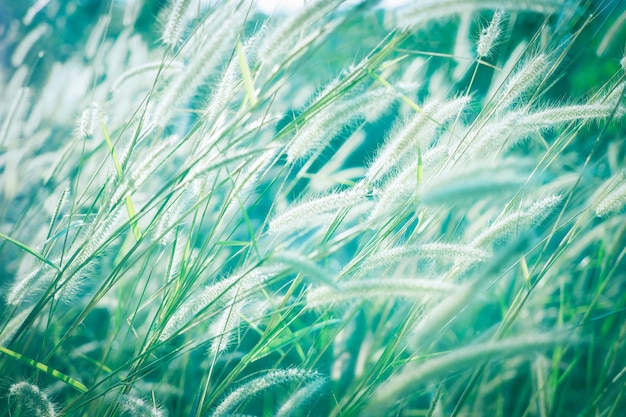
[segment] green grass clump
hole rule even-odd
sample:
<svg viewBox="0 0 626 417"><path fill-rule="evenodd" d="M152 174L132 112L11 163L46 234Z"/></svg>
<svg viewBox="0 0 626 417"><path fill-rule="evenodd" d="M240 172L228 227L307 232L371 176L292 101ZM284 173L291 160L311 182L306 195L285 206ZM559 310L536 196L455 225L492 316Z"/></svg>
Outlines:
<svg viewBox="0 0 626 417"><path fill-rule="evenodd" d="M428 0L387 7L380 1L309 0L301 10L266 16L250 1L206 2L197 0L68 2L55 1L0 6L5 53L1 56L0 161L0 416L461 416L617 416L624 407L626 311L625 110L624 34L616 29L626 14L623 2Z"/></svg>

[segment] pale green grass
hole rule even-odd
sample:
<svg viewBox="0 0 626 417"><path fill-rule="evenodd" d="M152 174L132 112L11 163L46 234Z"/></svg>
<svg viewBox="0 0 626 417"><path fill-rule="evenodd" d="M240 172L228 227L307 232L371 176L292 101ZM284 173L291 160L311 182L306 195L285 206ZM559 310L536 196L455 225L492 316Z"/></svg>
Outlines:
<svg viewBox="0 0 626 417"><path fill-rule="evenodd" d="M51 25L54 19L78 19L87 9L58 8L55 0L38 12L35 6L7 6L14 31L5 32L10 53L0 72L4 100L0 104L0 416L185 416L240 415L271 416L617 416L626 405L624 395L626 316L626 212L624 208L625 108L624 37L614 29L624 8L623 2L491 2L431 0L387 11L370 2L348 5L336 0L315 0L293 15L262 16L247 2L172 1L159 12L152 2L105 2L89 11L95 25L79 40Z"/></svg>

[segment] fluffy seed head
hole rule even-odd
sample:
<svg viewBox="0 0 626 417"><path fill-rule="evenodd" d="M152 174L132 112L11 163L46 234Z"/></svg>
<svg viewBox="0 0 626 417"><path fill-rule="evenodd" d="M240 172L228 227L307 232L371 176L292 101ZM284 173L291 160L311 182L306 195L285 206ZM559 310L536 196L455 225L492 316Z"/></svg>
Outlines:
<svg viewBox="0 0 626 417"><path fill-rule="evenodd" d="M495 46L501 33L501 26L504 16L504 10L499 9L494 12L490 25L482 30L477 46L477 53L480 58L489 57L492 53Z"/></svg>
<svg viewBox="0 0 626 417"><path fill-rule="evenodd" d="M336 192L326 196L303 202L293 206L274 218L269 225L269 233L276 234L301 230L311 226L311 219L326 214L331 214L340 209L344 208L351 207L365 199L365 190L352 188L346 191Z"/></svg>
<svg viewBox="0 0 626 417"><path fill-rule="evenodd" d="M222 401L214 411L212 417L231 416L238 406L248 398L253 396L273 386L301 382L307 382L320 377L319 374L314 371L292 368L294 369L280 370L282 369L273 370L262 376L254 379L244 384L233 391Z"/></svg>
<svg viewBox="0 0 626 417"><path fill-rule="evenodd" d="M620 211L626 204L626 177L622 173L620 182L597 204L595 211L596 216L601 217L607 217Z"/></svg>
<svg viewBox="0 0 626 417"><path fill-rule="evenodd" d="M172 0L166 10L167 17L165 21L161 38L163 43L167 46L171 47L175 47L181 39L185 21L185 14L191 0Z"/></svg>
<svg viewBox="0 0 626 417"><path fill-rule="evenodd" d="M21 415L28 415L36 417L55 417L57 414L53 403L48 399L47 395L36 386L27 382L20 382L18 383L12 384L9 390L9 399L15 398L18 410L25 414L17 414Z"/></svg>
<svg viewBox="0 0 626 417"><path fill-rule="evenodd" d="M549 61L548 56L542 53L537 55L527 62L516 72L510 77L508 82L500 95L501 98L498 104L500 108L504 108L516 101L529 90L543 79L549 67Z"/></svg>
<svg viewBox="0 0 626 417"><path fill-rule="evenodd" d="M81 138L88 138L93 136L96 128L99 124L100 109L98 103L92 102L89 108L83 110L79 123L78 130L79 134Z"/></svg>
<svg viewBox="0 0 626 417"><path fill-rule="evenodd" d="M118 406L123 416L134 417L164 417L164 412L154 405L146 403L145 401L140 398L130 395L120 395L118 399Z"/></svg>

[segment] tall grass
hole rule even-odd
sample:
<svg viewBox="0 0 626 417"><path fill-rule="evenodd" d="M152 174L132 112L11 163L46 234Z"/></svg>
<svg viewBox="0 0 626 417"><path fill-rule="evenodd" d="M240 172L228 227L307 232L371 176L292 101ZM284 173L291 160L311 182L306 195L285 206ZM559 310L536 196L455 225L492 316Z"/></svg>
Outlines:
<svg viewBox="0 0 626 417"><path fill-rule="evenodd" d="M0 117L0 416L392 416L490 415L495 416L617 416L626 406L624 394L626 314L625 109L624 34L615 29L624 15L624 2L431 0L386 9L370 1L313 0L292 14L261 15L249 1L209 2L190 0L75 3L53 1L2 6L9 17L1 28L7 53L2 57ZM70 32L77 23L87 30Z"/></svg>

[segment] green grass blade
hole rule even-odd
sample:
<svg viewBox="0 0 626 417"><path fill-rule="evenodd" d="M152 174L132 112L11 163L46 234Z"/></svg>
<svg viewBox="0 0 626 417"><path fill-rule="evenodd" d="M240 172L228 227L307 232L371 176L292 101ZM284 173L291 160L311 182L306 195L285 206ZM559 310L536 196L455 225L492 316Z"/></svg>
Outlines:
<svg viewBox="0 0 626 417"><path fill-rule="evenodd" d="M44 256L38 253L33 249L22 243L13 239L6 235L0 232L0 238L1 238L7 241L29 253L34 256L41 261L55 269L57 272L60 271L59 267L47 258Z"/></svg>
<svg viewBox="0 0 626 417"><path fill-rule="evenodd" d="M32 367L37 369L67 384L78 391L85 393L89 390L85 385L78 381L40 362L36 361L16 352L4 347L0 346L0 352L1 352Z"/></svg>
<svg viewBox="0 0 626 417"><path fill-rule="evenodd" d="M236 44L236 49L241 70L242 76L246 90L247 96L249 98L251 106L255 106L258 100L254 86L254 82L251 73L248 61L244 51L240 40L238 40Z"/></svg>
<svg viewBox="0 0 626 417"><path fill-rule="evenodd" d="M110 136L102 119L100 119L101 128L106 142L112 158L117 173L119 178L123 178L123 170L116 153L112 142ZM127 195L125 199L126 208L128 213L133 233L137 242L141 237L141 233L136 217L136 212L133 204L130 195Z"/></svg>

